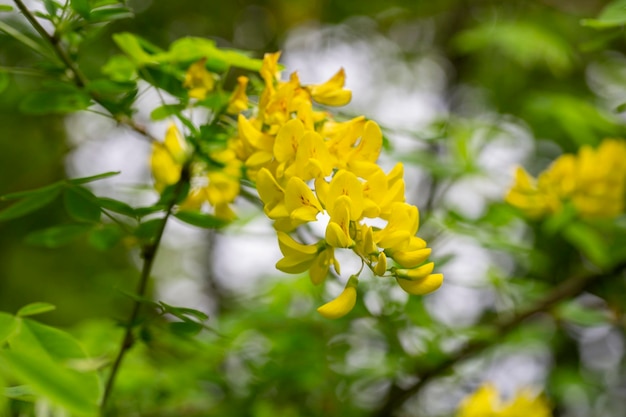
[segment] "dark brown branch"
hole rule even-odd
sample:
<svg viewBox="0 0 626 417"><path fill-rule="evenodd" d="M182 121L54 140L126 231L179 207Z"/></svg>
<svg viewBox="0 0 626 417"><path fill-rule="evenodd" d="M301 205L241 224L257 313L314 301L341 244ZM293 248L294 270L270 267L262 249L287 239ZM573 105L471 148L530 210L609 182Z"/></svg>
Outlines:
<svg viewBox="0 0 626 417"><path fill-rule="evenodd" d="M520 326L524 321L535 314L548 311L560 302L576 296L580 294L593 283L623 273L626 268L626 262L616 265L611 271L600 274L590 274L571 277L556 287L546 296L538 301L531 307L515 315L497 320L493 325L492 332L493 337L486 339L475 339L468 342L446 359L427 368L414 372L420 378L416 383L407 388L401 388L396 385L392 385L385 402L372 416L379 417L390 417L411 397L418 393L428 382L448 371L455 365L485 350L501 340L501 338Z"/></svg>

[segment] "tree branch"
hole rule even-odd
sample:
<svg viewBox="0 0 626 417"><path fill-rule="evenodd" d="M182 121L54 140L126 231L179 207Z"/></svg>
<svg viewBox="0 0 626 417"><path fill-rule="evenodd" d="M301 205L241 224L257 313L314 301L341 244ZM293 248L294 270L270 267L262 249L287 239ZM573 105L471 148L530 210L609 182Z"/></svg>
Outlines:
<svg viewBox="0 0 626 417"><path fill-rule="evenodd" d="M402 388L394 384L391 388L384 403L372 416L379 417L390 417L411 397L418 393L428 382L446 372L455 365L483 351L498 342L506 335L519 326L528 318L538 313L547 311L560 302L579 295L592 284L601 280L623 273L626 269L626 261L617 265L611 270L605 273L573 276L556 287L550 293L530 307L512 316L502 318L493 322L493 337L489 339L475 339L469 341L446 359L427 368L414 372L419 378L418 382L407 388Z"/></svg>

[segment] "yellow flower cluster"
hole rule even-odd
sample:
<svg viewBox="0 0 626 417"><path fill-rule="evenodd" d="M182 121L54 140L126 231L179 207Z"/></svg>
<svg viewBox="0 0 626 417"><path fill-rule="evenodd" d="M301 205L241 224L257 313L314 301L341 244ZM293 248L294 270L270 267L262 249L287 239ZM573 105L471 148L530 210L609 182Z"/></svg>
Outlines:
<svg viewBox="0 0 626 417"><path fill-rule="evenodd" d="M223 167L208 171L200 185L193 186L189 196L180 208L199 208L205 201L214 207L216 215L228 218L233 216L230 205L240 192L239 184L242 168L247 178L255 182L267 216L273 220L283 258L275 266L288 274L308 271L314 284L322 284L332 267L339 274L340 266L334 251L341 248L351 249L376 275L394 277L402 289L411 294L421 295L434 291L442 284L443 275L433 273L434 263L426 261L431 252L425 241L416 236L419 225L418 208L405 202L403 167L400 163L387 173L376 163L383 145L382 132L377 124L360 116L344 122L334 121L328 112L314 110L313 103L334 106L346 105L351 99L351 92L344 88L346 74L342 68L326 83L304 86L294 72L287 81L281 81L278 62L281 53L265 54L260 74L265 84L257 107L248 112L247 77L240 77L225 112L237 116L237 133L228 140L226 148L209 156ZM152 159L152 169L158 190L178 181L187 154L180 136L175 127L170 127L164 144L155 144ZM325 317L338 318L348 313L356 303L358 274L351 277L341 295L317 310ZM202 100L213 87L213 79L200 61L189 68L185 82L190 97ZM312 245L299 242L289 234L299 227L322 217L329 218L324 237ZM386 225L380 229L371 226L373 218Z"/></svg>
<svg viewBox="0 0 626 417"><path fill-rule="evenodd" d="M515 397L508 402L504 403L501 400L498 392L494 386L490 384L485 384L472 394L463 400L457 412L456 417L551 417L552 415L550 407L544 397L534 395L530 390L522 390L517 393Z"/></svg>
<svg viewBox="0 0 626 417"><path fill-rule="evenodd" d="M515 177L515 182L504 199L510 204L522 210L530 217L538 218L558 212L562 209L564 203L569 202L575 207L581 217L588 218L612 218L624 212L624 196L626 189L626 142L615 139L608 139L603 141L596 150L586 145L580 149L577 155L565 154L556 159L548 169L539 175L537 181L522 168L518 168Z"/></svg>
<svg viewBox="0 0 626 417"><path fill-rule="evenodd" d="M361 116L345 122L335 122L328 113L313 110L313 102L334 106L345 105L351 98L351 92L344 88L345 74L342 69L324 84L303 86L294 72L287 81L279 81L278 63L279 53L266 55L261 72L265 85L256 114L249 118L241 114L238 118L238 136L233 139L232 146L246 166L248 176L254 179L267 216L273 220L283 258L276 265L279 270L288 273L308 272L314 285L323 282L332 267L338 273L341 267L335 258L335 249L350 248L376 275L395 277L403 289L412 294L425 294L438 289L444 276L433 273L433 262L424 264L431 251L423 240L416 236L419 225L418 208L405 202L403 168L399 163L387 174L376 163L382 148L382 132L376 123ZM340 296L317 310L326 317L337 318L347 314L355 305L357 276L353 276ZM329 218L324 238L313 244L300 243L289 234L298 227L316 220L323 216ZM386 226L380 229L367 225L375 218L386 220ZM400 267L391 266L391 257Z"/></svg>

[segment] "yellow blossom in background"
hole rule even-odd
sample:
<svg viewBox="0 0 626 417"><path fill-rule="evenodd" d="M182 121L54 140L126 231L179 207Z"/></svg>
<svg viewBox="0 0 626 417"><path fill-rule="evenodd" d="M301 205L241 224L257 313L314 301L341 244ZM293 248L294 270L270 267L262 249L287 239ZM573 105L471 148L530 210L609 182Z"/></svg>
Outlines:
<svg viewBox="0 0 626 417"><path fill-rule="evenodd" d="M535 395L529 390L522 390L516 393L515 397L506 402L502 401L496 388L490 384L484 384L472 394L465 398L461 403L457 411L456 417L552 417L551 408L543 396Z"/></svg>
<svg viewBox="0 0 626 417"><path fill-rule="evenodd" d="M215 81L211 73L206 68L206 58L203 58L190 66L186 72L183 86L190 91L188 93L190 98L194 98L200 100L204 100L209 92L213 90Z"/></svg>
<svg viewBox="0 0 626 417"><path fill-rule="evenodd" d="M175 184L179 181L181 174L182 168L186 159L187 155L184 139L176 126L172 124L168 129L163 143L154 142L150 162L151 171L155 182L155 188L161 192L166 186Z"/></svg>
<svg viewBox="0 0 626 417"><path fill-rule="evenodd" d="M238 82L237 86L230 96L228 105L227 109L227 113L232 114L237 114L247 109L248 107L248 97L246 93L246 89L249 81L248 77L243 76L239 76L237 80Z"/></svg>
<svg viewBox="0 0 626 417"><path fill-rule="evenodd" d="M508 203L522 210L530 217L538 218L559 212L564 204L570 202L583 218L612 218L624 212L624 200L626 188L626 142L618 139L605 139L596 150L588 146L582 146L577 155L565 154L556 159L548 169L541 173L536 180L521 168L517 168L514 183L505 198Z"/></svg>

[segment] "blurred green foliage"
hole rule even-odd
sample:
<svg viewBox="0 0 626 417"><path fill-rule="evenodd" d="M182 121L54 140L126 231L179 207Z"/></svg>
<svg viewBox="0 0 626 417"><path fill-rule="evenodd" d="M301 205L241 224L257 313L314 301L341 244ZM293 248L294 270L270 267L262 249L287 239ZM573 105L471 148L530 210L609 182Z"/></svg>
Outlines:
<svg viewBox="0 0 626 417"><path fill-rule="evenodd" d="M500 157L492 148L504 142L532 174L542 171L561 153L575 153L584 145L597 146L605 137L626 137L623 114L626 92L624 45L625 2L540 0L528 1L307 1L168 2L144 0L109 6L107 1L72 0L69 4L79 17L63 28L69 56L89 81L85 86L68 82L65 65L14 9L0 4L0 194L10 198L0 202L0 340L4 348L0 357L0 407L6 415L96 415L105 376L123 338L124 326L133 325L133 346L120 369L108 416L389 416L452 416L460 399L486 379L499 377L501 384L533 384L550 398L556 416L623 416L625 295L626 225L624 214L612 220L582 220L569 208L544 220L528 220L521 213L472 182L502 177L490 164ZM248 291L236 292L213 278L215 265L205 265L203 270L215 308L212 314L161 301L151 284L149 299L131 295L139 276L130 242L154 240L159 225L149 217L165 204L133 207L113 199L96 196L87 183L67 181L65 158L79 146L69 140L66 114L87 109L93 97L120 122L136 116L133 102L144 93L132 80L136 74L174 96L181 93L185 67L199 58L209 56L209 67L219 72L236 65L227 75L233 84L239 71L257 70L263 52L279 50L301 27L346 28L363 18L375 24L362 28L395 43L403 36L429 32L416 42L396 46L402 59L413 64L428 57L439 63L446 83L438 98L446 108L418 131L407 132L385 125L391 155L414 170L425 239L432 243L438 266L449 266L443 290L452 295L421 298L399 296L383 283L368 282L351 316L335 321L322 320L312 311L328 297L305 278L286 278L272 270ZM138 229L130 237L101 219L102 208L132 220ZM177 213L182 222L211 229L224 225L212 217ZM152 112L151 119L158 122L181 110L167 103ZM463 316L445 316L445 311L465 302L478 307ZM41 15L62 16L54 1L37 2ZM134 323L124 323L133 302L140 302L145 313ZM228 99L217 93L207 99L208 107L219 108ZM394 141L405 132L414 146L407 152ZM532 376L521 375L527 359L538 369ZM165 265L181 254L163 253ZM477 263L470 262L474 248L482 251ZM36 194L10 196L14 193L45 188ZM517 365L507 365L506 358L522 358ZM471 202L481 207L476 213L466 210ZM250 51L250 56L222 48Z"/></svg>

